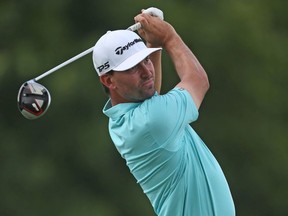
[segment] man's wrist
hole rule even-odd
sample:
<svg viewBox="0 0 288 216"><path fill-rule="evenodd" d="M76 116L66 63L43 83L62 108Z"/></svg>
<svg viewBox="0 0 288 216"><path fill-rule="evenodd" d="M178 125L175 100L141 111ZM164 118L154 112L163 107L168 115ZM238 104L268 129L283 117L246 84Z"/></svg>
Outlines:
<svg viewBox="0 0 288 216"><path fill-rule="evenodd" d="M148 42L146 42L146 46L149 48L163 48L161 46L157 46L152 44Z"/></svg>

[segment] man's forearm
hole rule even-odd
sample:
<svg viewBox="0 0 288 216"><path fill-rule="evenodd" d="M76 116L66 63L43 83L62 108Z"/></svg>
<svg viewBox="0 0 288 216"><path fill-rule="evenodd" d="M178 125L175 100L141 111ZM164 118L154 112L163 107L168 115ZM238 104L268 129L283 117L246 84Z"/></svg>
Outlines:
<svg viewBox="0 0 288 216"><path fill-rule="evenodd" d="M155 52L150 55L150 58L153 64L155 71L155 80L154 82L155 86L155 90L160 94L162 83L162 66L161 62L162 52L161 50L156 52ZM147 42L146 45L149 48L154 48L156 47Z"/></svg>
<svg viewBox="0 0 288 216"><path fill-rule="evenodd" d="M155 71L155 90L160 94L162 82L162 67L161 63L162 51L160 50L150 55L150 58L153 63Z"/></svg>

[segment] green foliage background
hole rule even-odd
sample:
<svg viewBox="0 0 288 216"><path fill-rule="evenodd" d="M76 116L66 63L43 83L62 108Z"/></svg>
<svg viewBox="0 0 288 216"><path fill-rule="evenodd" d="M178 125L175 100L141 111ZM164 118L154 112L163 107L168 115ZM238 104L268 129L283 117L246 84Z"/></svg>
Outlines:
<svg viewBox="0 0 288 216"><path fill-rule="evenodd" d="M24 0L1 0L0 5L0 202L0 216L7 216L93 216L145 216L154 214L147 199L126 167L124 162L115 149L108 135L107 126L108 119L102 114L102 108L107 99L99 83L90 55L81 59L40 81L52 94L52 103L48 112L40 119L33 121L25 120L17 110L16 101L18 90L23 82L35 77L94 45L98 38L108 30L125 28L134 22L133 17L143 8L154 6L163 10L166 20L172 24L201 62L209 76L211 87L200 110L200 119L193 125L219 161L226 175L232 191L238 215L249 216L279 216L288 215L287 203L288 161L288 115L287 84L288 12L288 1L248 0L233 1L223 0L153 0L124 0L120 1L112 0L101 1L83 0L44 0L40 1ZM163 62L164 79L163 92L167 91L175 85L178 80L169 58L164 53Z"/></svg>

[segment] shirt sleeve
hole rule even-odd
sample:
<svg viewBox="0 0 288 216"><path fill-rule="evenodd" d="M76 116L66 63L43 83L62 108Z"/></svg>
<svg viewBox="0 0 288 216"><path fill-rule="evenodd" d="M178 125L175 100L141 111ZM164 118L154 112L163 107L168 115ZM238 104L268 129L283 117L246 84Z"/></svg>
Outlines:
<svg viewBox="0 0 288 216"><path fill-rule="evenodd" d="M196 121L199 115L198 110L191 96L188 91L182 88L174 88L166 94L162 95L158 95L151 98L151 100L147 100L147 108L146 106L147 114L147 121L149 122L150 132L158 144L165 145L168 143L174 143L183 133L186 126L194 121Z"/></svg>

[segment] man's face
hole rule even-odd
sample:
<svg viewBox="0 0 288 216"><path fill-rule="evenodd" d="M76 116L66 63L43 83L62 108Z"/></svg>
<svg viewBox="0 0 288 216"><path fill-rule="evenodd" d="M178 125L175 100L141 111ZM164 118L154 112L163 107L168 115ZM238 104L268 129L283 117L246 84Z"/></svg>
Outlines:
<svg viewBox="0 0 288 216"><path fill-rule="evenodd" d="M155 92L154 82L155 76L154 68L153 64L148 57L142 61L138 64L132 68L125 71L121 71L119 72L115 71L110 77L113 84L112 90L115 94L112 93L111 96L112 101L116 99L117 101L122 103L125 102L137 102L142 101L153 96ZM111 93L111 87L110 90Z"/></svg>

